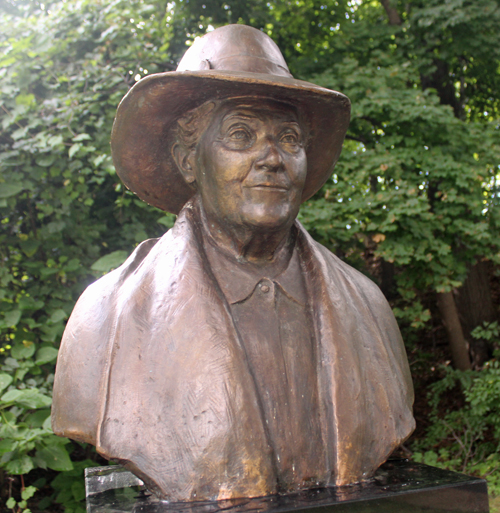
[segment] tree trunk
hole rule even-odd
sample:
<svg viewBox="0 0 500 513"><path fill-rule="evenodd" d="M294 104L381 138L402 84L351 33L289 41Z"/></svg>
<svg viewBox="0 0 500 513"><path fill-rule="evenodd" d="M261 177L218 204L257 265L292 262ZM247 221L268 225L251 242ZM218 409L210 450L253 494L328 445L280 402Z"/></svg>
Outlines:
<svg viewBox="0 0 500 513"><path fill-rule="evenodd" d="M386 299L390 301L396 297L395 269L394 264L386 261L382 259L381 264L381 285L380 287Z"/></svg>
<svg viewBox="0 0 500 513"><path fill-rule="evenodd" d="M447 332L451 353L453 365L456 369L463 370L467 370L471 369L471 364L468 351L468 345L463 333L461 324L453 293L451 292L437 293L437 304L440 311L445 328Z"/></svg>
<svg viewBox="0 0 500 513"><path fill-rule="evenodd" d="M401 25L402 23L401 17L400 17L398 12L391 4L391 0L380 0L382 5L386 11L387 14L389 19L389 24L392 25Z"/></svg>
<svg viewBox="0 0 500 513"><path fill-rule="evenodd" d="M471 268L467 277L462 287L458 289L457 301L456 302L462 325L465 338L469 341L473 363L474 367L481 367L489 357L488 345L487 341L473 338L470 334L473 329L485 322L489 323L496 320L496 315L491 295L489 276L489 266L487 262L479 262Z"/></svg>
<svg viewBox="0 0 500 513"><path fill-rule="evenodd" d="M421 75L421 85L423 90L431 88L435 89L440 99L440 103L444 105L448 105L452 107L455 115L458 119L463 119L465 111L463 106L456 96L456 91L454 82L450 77L449 64L444 60L435 58L433 61L435 68L434 72L430 75Z"/></svg>

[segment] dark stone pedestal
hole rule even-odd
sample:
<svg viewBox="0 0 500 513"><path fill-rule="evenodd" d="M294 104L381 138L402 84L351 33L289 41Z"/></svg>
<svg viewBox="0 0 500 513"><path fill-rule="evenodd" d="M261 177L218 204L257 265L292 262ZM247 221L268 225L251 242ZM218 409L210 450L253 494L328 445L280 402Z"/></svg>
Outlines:
<svg viewBox="0 0 500 513"><path fill-rule="evenodd" d="M404 460L386 462L377 472L372 481L359 485L313 490L298 494L249 499L238 499L214 502L170 503L158 499L146 490L139 479L121 467L112 466L86 469L87 513L219 513L280 513L284 512L305 513L489 513L486 481Z"/></svg>

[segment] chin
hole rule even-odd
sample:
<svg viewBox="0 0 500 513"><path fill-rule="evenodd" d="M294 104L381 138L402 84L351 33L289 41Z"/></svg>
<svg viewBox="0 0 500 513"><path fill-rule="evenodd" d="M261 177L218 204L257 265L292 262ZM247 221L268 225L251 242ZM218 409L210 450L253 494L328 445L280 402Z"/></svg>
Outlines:
<svg viewBox="0 0 500 513"><path fill-rule="evenodd" d="M267 206L264 207L260 205L246 210L242 212L242 220L245 225L258 229L262 229L271 231L283 229L292 225L298 213L291 209L278 204L271 207Z"/></svg>

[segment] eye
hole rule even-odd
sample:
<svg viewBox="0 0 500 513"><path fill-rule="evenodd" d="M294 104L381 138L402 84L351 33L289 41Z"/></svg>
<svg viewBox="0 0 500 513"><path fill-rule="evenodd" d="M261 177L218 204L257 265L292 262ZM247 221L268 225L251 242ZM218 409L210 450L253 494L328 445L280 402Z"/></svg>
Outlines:
<svg viewBox="0 0 500 513"><path fill-rule="evenodd" d="M289 133L282 136L281 141L288 144L297 144L298 142L298 138L296 135L296 134Z"/></svg>
<svg viewBox="0 0 500 513"><path fill-rule="evenodd" d="M235 141L244 141L250 139L250 136L247 131L242 128L237 128L229 133L230 140L231 139Z"/></svg>
<svg viewBox="0 0 500 513"><path fill-rule="evenodd" d="M250 147L255 137L254 133L251 128L245 125L239 123L231 126L226 130L223 136L223 140L227 148L231 150L244 150Z"/></svg>
<svg viewBox="0 0 500 513"><path fill-rule="evenodd" d="M280 138L280 143L283 144L291 146L300 146L301 144L301 140L300 136L296 131L292 130L288 130L282 134Z"/></svg>

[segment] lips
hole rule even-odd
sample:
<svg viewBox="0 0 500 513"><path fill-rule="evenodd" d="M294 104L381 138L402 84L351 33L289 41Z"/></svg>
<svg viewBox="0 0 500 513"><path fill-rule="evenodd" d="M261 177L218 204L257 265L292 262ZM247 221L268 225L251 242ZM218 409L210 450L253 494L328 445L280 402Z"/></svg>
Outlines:
<svg viewBox="0 0 500 513"><path fill-rule="evenodd" d="M253 189L264 190L269 190L288 191L290 187L284 184L276 183L264 182L266 183L259 183L245 186Z"/></svg>

